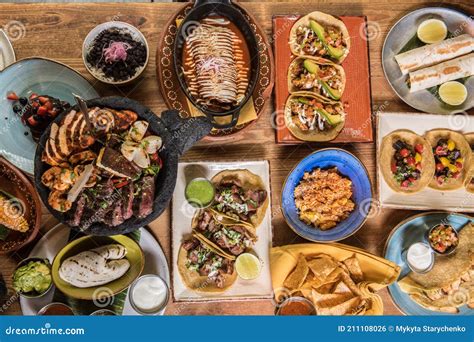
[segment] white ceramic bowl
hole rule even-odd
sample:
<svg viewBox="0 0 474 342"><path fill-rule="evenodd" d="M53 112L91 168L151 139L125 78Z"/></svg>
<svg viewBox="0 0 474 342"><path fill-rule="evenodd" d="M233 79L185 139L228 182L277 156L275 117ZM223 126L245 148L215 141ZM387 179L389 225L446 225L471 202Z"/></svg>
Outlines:
<svg viewBox="0 0 474 342"><path fill-rule="evenodd" d="M149 47L145 37L137 28L127 23L118 21L111 21L100 24L92 29L87 35L83 43L82 56L84 64L89 73L98 80L104 83L114 85L121 85L129 83L138 78L143 72L147 66L149 61ZM144 65L136 70L136 74L131 78L121 81L114 81L113 79L105 77L101 70L98 70L89 64L86 59L87 54L90 50L95 39L101 32L111 28L116 28L128 31L135 40L143 43L146 49L146 60Z"/></svg>

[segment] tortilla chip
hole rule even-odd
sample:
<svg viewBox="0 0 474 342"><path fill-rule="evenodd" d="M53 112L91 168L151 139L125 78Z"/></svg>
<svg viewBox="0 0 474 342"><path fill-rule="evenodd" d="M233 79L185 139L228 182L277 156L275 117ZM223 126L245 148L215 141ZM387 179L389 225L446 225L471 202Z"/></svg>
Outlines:
<svg viewBox="0 0 474 342"><path fill-rule="evenodd" d="M339 294L352 293L351 289L350 288L347 284L344 283L344 281L339 281L333 289L332 292L336 294Z"/></svg>
<svg viewBox="0 0 474 342"><path fill-rule="evenodd" d="M361 270L360 264L355 254L353 256L347 259L343 260L343 263L347 268L351 277L354 281L356 283L362 282L364 278L362 268Z"/></svg>
<svg viewBox="0 0 474 342"><path fill-rule="evenodd" d="M322 294L318 292L315 290L311 291L312 296L312 300L316 307L318 308L322 308L333 307L347 301L353 297L352 293L340 294L331 293L329 294Z"/></svg>
<svg viewBox="0 0 474 342"><path fill-rule="evenodd" d="M316 302L315 304L314 302L318 315L344 315L351 314L354 312L361 302L361 297L353 297L339 304L333 306L325 307L318 307Z"/></svg>
<svg viewBox="0 0 474 342"><path fill-rule="evenodd" d="M324 254L322 254L316 258L312 259L308 261L308 265L311 270L316 277L325 278L330 274L337 268L339 267L338 262L333 258Z"/></svg>
<svg viewBox="0 0 474 342"><path fill-rule="evenodd" d="M298 257L297 263L295 268L286 279L283 286L290 290L299 289L303 284L308 275L309 271L308 264L303 254L299 254Z"/></svg>

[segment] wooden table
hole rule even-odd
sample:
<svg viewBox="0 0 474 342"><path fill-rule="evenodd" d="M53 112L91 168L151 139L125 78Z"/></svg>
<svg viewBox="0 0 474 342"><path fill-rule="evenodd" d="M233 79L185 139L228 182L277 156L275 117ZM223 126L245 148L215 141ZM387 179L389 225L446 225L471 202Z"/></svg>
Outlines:
<svg viewBox="0 0 474 342"><path fill-rule="evenodd" d="M157 113L166 109L156 81L155 53L159 36L170 15L183 4L140 4L0 4L0 28L14 20L19 21L25 25L24 36L13 42L18 59L33 56L42 56L58 60L76 69L88 78L101 95L117 95L129 97L139 101ZM367 15L371 38L369 42L373 113L380 111L414 111L397 98L384 77L381 65L381 50L384 39L389 29L401 16L414 9L439 4L415 0L387 1L360 0L354 3L339 0L319 3L244 3L245 7L252 13L268 35L272 35L271 15L304 14L317 10L337 15ZM282 217L280 205L281 187L288 173L298 161L313 151L328 146L323 144L314 145L280 146L275 144L275 135L270 119L274 104L269 104L257 123L238 140L231 143L200 143L182 156L182 161L215 160L237 160L268 159L271 165L272 219L274 234L274 245L280 245L303 242L287 225ZM149 42L151 51L150 62L141 81L133 86L120 88L100 84L88 74L82 62L81 53L82 42L89 30L98 24L111 20L121 20L137 26L144 34ZM363 248L377 255L382 255L387 235L395 225L416 212L405 210L384 210L377 211L356 234L341 242ZM273 313L274 307L270 300L241 302L223 302L211 304L170 303L166 312L170 315L229 314L256 315ZM376 184L375 148L373 143L338 145L357 155L368 168L372 182ZM170 217L168 209L162 216L150 225L170 261ZM18 253L0 258L0 272L4 275L12 295L10 278L16 263L29 252L27 248ZM385 307L385 315L401 314L392 301L387 291L381 291ZM43 225L40 236L56 223L44 208ZM449 5L469 13L469 0L451 0ZM17 300L0 314L22 314Z"/></svg>

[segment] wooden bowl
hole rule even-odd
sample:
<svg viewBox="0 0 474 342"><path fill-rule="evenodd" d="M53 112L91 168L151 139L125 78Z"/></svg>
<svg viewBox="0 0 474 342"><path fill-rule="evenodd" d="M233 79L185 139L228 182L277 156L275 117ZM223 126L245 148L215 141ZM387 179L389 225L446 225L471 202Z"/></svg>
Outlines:
<svg viewBox="0 0 474 342"><path fill-rule="evenodd" d="M11 230L5 241L0 241L0 255L15 251L26 245L34 240L39 230L41 222L41 202L37 193L32 184L26 176L8 161L0 156L0 191L10 194L15 202L15 206L22 212L29 226L29 231L22 233Z"/></svg>

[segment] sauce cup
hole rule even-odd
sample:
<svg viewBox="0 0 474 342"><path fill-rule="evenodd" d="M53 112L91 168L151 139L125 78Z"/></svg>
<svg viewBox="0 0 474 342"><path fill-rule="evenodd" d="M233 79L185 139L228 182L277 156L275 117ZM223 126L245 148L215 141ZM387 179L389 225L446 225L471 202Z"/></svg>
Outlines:
<svg viewBox="0 0 474 342"><path fill-rule="evenodd" d="M170 291L168 286L165 280L159 276L154 274L148 274L140 277L135 280L130 287L129 292L129 297L130 303L133 309L138 313L142 315L156 315L166 308L170 295ZM156 279L160 285L164 289L165 293L164 299L162 303L153 308L149 310L144 309L139 306L137 302L135 291L137 290L138 286L142 281L147 279Z"/></svg>

